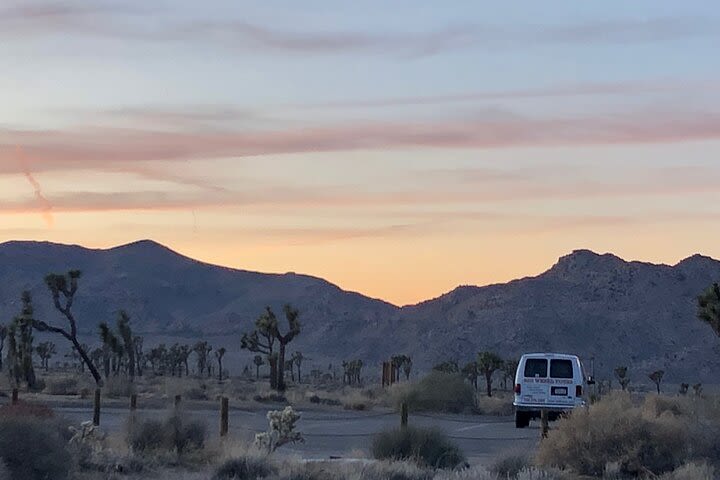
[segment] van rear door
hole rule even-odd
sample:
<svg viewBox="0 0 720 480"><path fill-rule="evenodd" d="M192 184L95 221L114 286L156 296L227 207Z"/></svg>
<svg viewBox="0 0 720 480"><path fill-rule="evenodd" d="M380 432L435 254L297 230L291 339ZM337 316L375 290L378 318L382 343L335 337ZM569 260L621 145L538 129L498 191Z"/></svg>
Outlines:
<svg viewBox="0 0 720 480"><path fill-rule="evenodd" d="M546 404L549 396L549 380L548 376L549 362L547 358L527 357L523 369L523 378L521 390L521 402L531 404Z"/></svg>
<svg viewBox="0 0 720 480"><path fill-rule="evenodd" d="M549 393L548 402L557 405L574 405L577 392L575 382L575 363L572 359L562 358L550 359Z"/></svg>

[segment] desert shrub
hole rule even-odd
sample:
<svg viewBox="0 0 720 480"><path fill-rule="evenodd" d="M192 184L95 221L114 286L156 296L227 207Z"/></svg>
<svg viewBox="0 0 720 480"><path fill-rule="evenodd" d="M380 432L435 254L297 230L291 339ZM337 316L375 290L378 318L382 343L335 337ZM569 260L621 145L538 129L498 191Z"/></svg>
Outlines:
<svg viewBox="0 0 720 480"><path fill-rule="evenodd" d="M343 405L341 401L336 399L326 398L319 397L318 395L312 395L309 399L310 403L319 404L331 406L338 406Z"/></svg>
<svg viewBox="0 0 720 480"><path fill-rule="evenodd" d="M454 468L465 462L465 458L459 447L452 442L447 436L437 429L410 427L401 428L383 431L375 436L372 443L372 453L375 458L381 460L412 460L420 464L436 468Z"/></svg>
<svg viewBox="0 0 720 480"><path fill-rule="evenodd" d="M3 460L6 470L11 473L9 478L28 480L63 480L68 478L73 465L73 458L66 448L67 439L64 435L64 425L52 419L12 415L0 417L0 456Z"/></svg>
<svg viewBox="0 0 720 480"><path fill-rule="evenodd" d="M509 478L515 478L519 475L521 471L528 469L530 466L530 459L527 453L521 452L508 452L496 459L489 469L491 472L504 479Z"/></svg>
<svg viewBox="0 0 720 480"><path fill-rule="evenodd" d="M700 464L695 463L691 463L682 466L670 473L668 473L658 478L661 480L712 480L716 479L715 470L712 466L704 463Z"/></svg>
<svg viewBox="0 0 720 480"><path fill-rule="evenodd" d="M476 408L478 413L483 415L504 416L511 416L514 412L514 408L512 402L512 398L506 396L499 392L492 397L488 397L485 395L480 395L477 399Z"/></svg>
<svg viewBox="0 0 720 480"><path fill-rule="evenodd" d="M254 480L268 477L273 474L277 473L277 468L264 456L246 454L246 455L228 460L218 467L213 478L215 480Z"/></svg>
<svg viewBox="0 0 720 480"><path fill-rule="evenodd" d="M280 394L271 393L266 395L255 395L253 398L254 401L261 403L287 403L287 398Z"/></svg>
<svg viewBox="0 0 720 480"><path fill-rule="evenodd" d="M11 473L9 469L7 467L3 459L1 457L0 459L0 480L12 480Z"/></svg>
<svg viewBox="0 0 720 480"><path fill-rule="evenodd" d="M431 472L416 465L405 462L384 462L369 465L362 469L362 474L361 478L364 480L432 480L433 476Z"/></svg>
<svg viewBox="0 0 720 480"><path fill-rule="evenodd" d="M200 450L205 446L206 428L204 424L183 419L181 415L173 415L163 421L151 419L143 420L132 420L129 426L127 441L129 447L134 451L142 453L162 450L176 452L180 454L190 450Z"/></svg>
<svg viewBox="0 0 720 480"><path fill-rule="evenodd" d="M103 390L103 392L107 398L123 398L130 397L135 391L135 386L127 377L117 376L112 376L106 380Z"/></svg>
<svg viewBox="0 0 720 480"><path fill-rule="evenodd" d="M195 387L189 389L185 391L183 397L189 400L208 400L207 391L201 388Z"/></svg>
<svg viewBox="0 0 720 480"><path fill-rule="evenodd" d="M540 465L568 468L579 474L602 475L606 464L613 464L619 474L637 474L648 471L658 474L668 472L687 462L707 459L713 461L720 459L720 421L706 415L701 405L692 406L686 399L649 398L639 407L634 405L627 394L615 393L604 398L587 409L576 410L568 417L559 421L555 429L551 430L548 438L540 444L537 459Z"/></svg>
<svg viewBox="0 0 720 480"><path fill-rule="evenodd" d="M474 391L464 380L461 375L433 371L417 383L405 385L399 390L398 403L406 403L411 411L437 411L455 413L459 413L474 407Z"/></svg>
<svg viewBox="0 0 720 480"><path fill-rule="evenodd" d="M0 407L0 417L25 417L48 418L54 417L54 411L49 407L43 404L38 404L21 401L16 404L7 404Z"/></svg>
<svg viewBox="0 0 720 480"><path fill-rule="evenodd" d="M65 377L59 378L48 379L46 383L45 392L51 395L77 395L80 389L78 380L73 377Z"/></svg>

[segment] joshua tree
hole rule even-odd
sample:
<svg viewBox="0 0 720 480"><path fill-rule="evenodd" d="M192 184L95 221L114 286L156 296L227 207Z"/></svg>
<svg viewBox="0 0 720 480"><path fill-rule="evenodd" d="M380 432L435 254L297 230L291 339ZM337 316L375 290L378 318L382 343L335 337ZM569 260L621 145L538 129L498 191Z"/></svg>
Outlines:
<svg viewBox="0 0 720 480"><path fill-rule="evenodd" d="M189 357L192 352L191 346L187 345L181 345L178 350L179 358L184 366L185 370L185 375L189 377Z"/></svg>
<svg viewBox="0 0 720 480"><path fill-rule="evenodd" d="M49 369L49 361L52 356L57 353L55 343L47 341L39 343L35 349L36 354L37 354L41 361L41 365L47 372Z"/></svg>
<svg viewBox="0 0 720 480"><path fill-rule="evenodd" d="M470 362L464 366L461 372L465 377L469 381L476 391L478 390L478 376L479 374L477 364L476 362Z"/></svg>
<svg viewBox="0 0 720 480"><path fill-rule="evenodd" d="M450 360L435 365L432 369L440 372L452 374L455 373L460 373L460 369L457 361Z"/></svg>
<svg viewBox="0 0 720 480"><path fill-rule="evenodd" d="M277 357L274 351L274 345L276 340L275 331L277 328L277 320L268 306L265 313L258 317L255 323L255 330L250 333L243 334L241 341L241 348L257 353L265 354L270 368L270 387L274 389L277 387Z"/></svg>
<svg viewBox="0 0 720 480"><path fill-rule="evenodd" d="M46 284L50 290L55 308L65 317L69 325L69 330L59 327L53 326L41 321L35 321L36 328L41 331L47 331L59 334L69 340L79 353L88 369L92 375L98 387L102 386L102 378L90 359L86 351L77 339L77 326L76 321L72 312L72 307L78 287L78 280L81 276L80 270L73 270L64 275L52 274L48 275L45 279Z"/></svg>
<svg viewBox="0 0 720 480"><path fill-rule="evenodd" d="M215 355L217 359L218 363L218 378L221 383L223 379L223 375L222 360L226 352L226 348L222 347L215 351Z"/></svg>
<svg viewBox="0 0 720 480"><path fill-rule="evenodd" d="M715 283L697 298L698 305L698 312L697 314L699 318L709 324L715 333L720 337L720 284Z"/></svg>
<svg viewBox="0 0 720 480"><path fill-rule="evenodd" d="M630 379L627 377L628 369L626 366L619 366L614 369L614 373L617 379L620 384L622 391L626 391L628 384L629 386Z"/></svg>
<svg viewBox="0 0 720 480"><path fill-rule="evenodd" d="M199 376L203 376L208 366L208 358L212 348L207 341L199 341L193 346L193 350L197 357L197 373Z"/></svg>
<svg viewBox="0 0 720 480"><path fill-rule="evenodd" d="M502 367L503 383L503 388L507 390L507 381L510 380L512 385L514 381L516 373L518 366L518 361L513 359L514 360L505 360Z"/></svg>
<svg viewBox="0 0 720 480"><path fill-rule="evenodd" d="M143 348L144 338L141 336L134 336L132 339L132 348L134 353L135 359L135 364L137 371L138 376L143 376L143 368L145 364L146 360L145 356L143 352Z"/></svg>
<svg viewBox="0 0 720 480"><path fill-rule="evenodd" d="M412 359L411 357L407 356L406 357L402 367L404 373L406 377L406 381L409 381L409 379L412 369L413 364Z"/></svg>
<svg viewBox="0 0 720 480"><path fill-rule="evenodd" d="M8 346L7 362L8 366L8 372L10 379L14 386L19 386L23 377L21 363L19 360L17 342L17 324L13 321L8 328L8 334L7 338Z"/></svg>
<svg viewBox="0 0 720 480"><path fill-rule="evenodd" d="M8 356L12 359L14 375L17 384L19 380L25 380L29 389L34 388L36 380L32 357L33 349L33 327L36 322L33 315L33 309L31 296L29 292L25 291L22 295L22 301L23 307L20 315L15 318L9 330L10 340L9 344L12 351Z"/></svg>
<svg viewBox="0 0 720 480"><path fill-rule="evenodd" d="M681 383L679 390L679 394L682 395L687 395L690 385L687 383Z"/></svg>
<svg viewBox="0 0 720 480"><path fill-rule="evenodd" d="M254 364L256 367L256 379L259 379L259 371L261 366L265 364L265 363L262 356L260 355L255 355L253 360Z"/></svg>
<svg viewBox="0 0 720 480"><path fill-rule="evenodd" d="M3 368L3 351L5 343L5 341L7 337L8 329L6 325L4 325L0 324L0 372L2 372Z"/></svg>
<svg viewBox="0 0 720 480"><path fill-rule="evenodd" d="M302 353L298 351L296 351L291 358L291 359L297 367L298 377L298 383L302 383L301 370L301 366L304 359L304 357Z"/></svg>
<svg viewBox="0 0 720 480"><path fill-rule="evenodd" d="M344 361L342 364L344 371L343 383L346 383L350 385L359 384L361 383L361 372L364 364L362 360L358 359L356 360L348 361Z"/></svg>
<svg viewBox="0 0 720 480"><path fill-rule="evenodd" d="M493 352L485 351L479 353L477 361L478 371L485 376L488 397L492 397L492 379L494 372L502 368L504 362L503 359Z"/></svg>
<svg viewBox="0 0 720 480"><path fill-rule="evenodd" d="M109 378L111 371L114 371L113 365L115 363L113 355L117 355L120 342L112 331L107 322L101 322L98 327L100 339L102 343L103 359L103 364L105 379Z"/></svg>
<svg viewBox="0 0 720 480"><path fill-rule="evenodd" d="M660 385L662 381L662 379L664 375L664 371L662 370L658 370L653 372L648 375L649 379L654 383L655 383L658 395L661 393Z"/></svg>
<svg viewBox="0 0 720 480"><path fill-rule="evenodd" d="M249 334L243 335L240 346L253 352L266 353L271 364L271 387L281 391L285 389L284 373L286 358L286 347L300 332L299 311L286 304L283 310L288 323L288 330L284 335L280 331L278 321L270 307L266 307L266 312L256 320L256 330ZM279 345L279 352L277 358L274 357L272 348L276 340ZM275 371L272 370L275 363ZM273 376L275 381L273 386Z"/></svg>
<svg viewBox="0 0 720 480"><path fill-rule="evenodd" d="M692 386L694 394L697 396L701 395L702 393L702 385L701 383L697 383Z"/></svg>
<svg viewBox="0 0 720 480"><path fill-rule="evenodd" d="M132 332L130 325L130 316L123 310L121 310L118 315L117 324L116 324L120 339L122 340L123 348L128 360L128 372L131 382L134 381L136 370L136 366L135 347Z"/></svg>

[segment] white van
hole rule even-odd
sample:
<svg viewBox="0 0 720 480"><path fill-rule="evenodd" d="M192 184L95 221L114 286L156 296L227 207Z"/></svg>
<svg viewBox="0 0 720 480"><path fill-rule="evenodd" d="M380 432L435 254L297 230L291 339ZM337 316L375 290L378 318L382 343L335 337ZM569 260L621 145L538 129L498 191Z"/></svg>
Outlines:
<svg viewBox="0 0 720 480"><path fill-rule="evenodd" d="M584 368L579 358L575 355L552 353L533 353L523 355L520 360L516 374L514 392L515 420L516 428L523 428L528 426L532 418L539 418L542 410L547 410L551 419L563 413L585 404L586 385L593 385L594 379L585 376Z"/></svg>

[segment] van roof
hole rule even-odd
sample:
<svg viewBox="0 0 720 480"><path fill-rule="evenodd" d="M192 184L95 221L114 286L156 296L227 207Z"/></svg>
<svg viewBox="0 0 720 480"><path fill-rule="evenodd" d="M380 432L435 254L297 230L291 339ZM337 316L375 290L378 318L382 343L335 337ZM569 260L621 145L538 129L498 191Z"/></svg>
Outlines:
<svg viewBox="0 0 720 480"><path fill-rule="evenodd" d="M522 358L548 358L569 359L580 359L577 355L572 354L560 353L527 353L522 355Z"/></svg>

